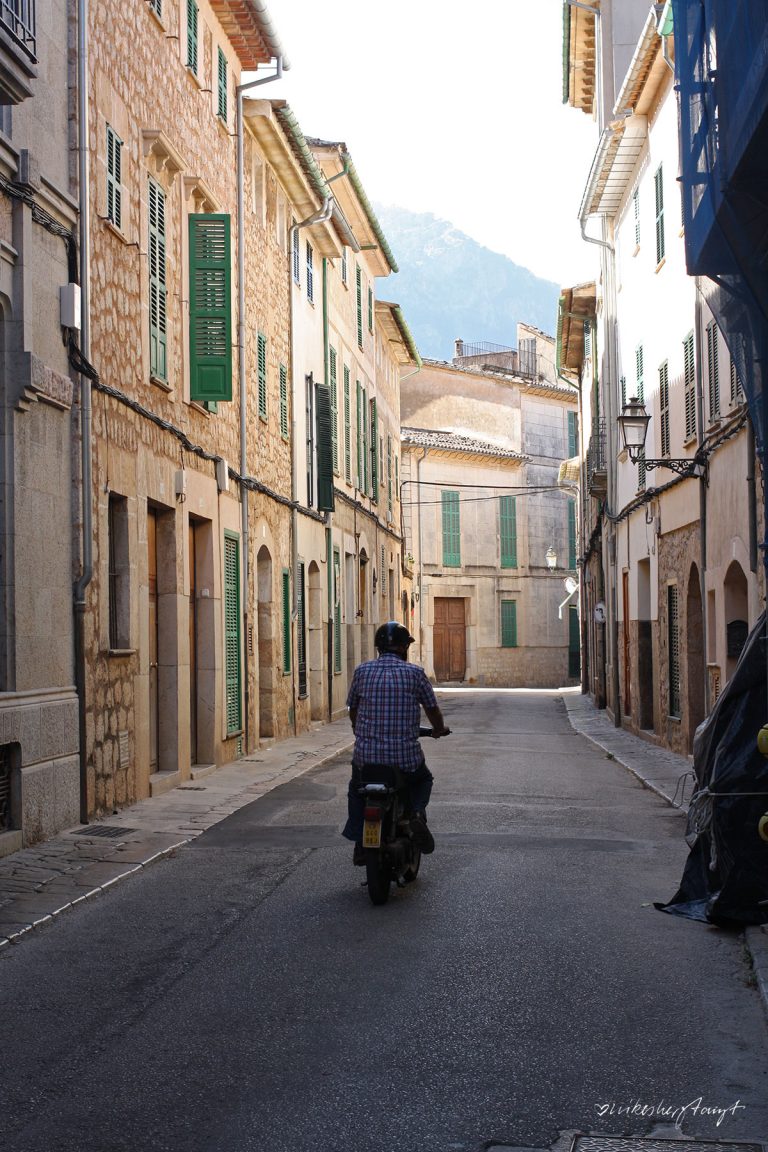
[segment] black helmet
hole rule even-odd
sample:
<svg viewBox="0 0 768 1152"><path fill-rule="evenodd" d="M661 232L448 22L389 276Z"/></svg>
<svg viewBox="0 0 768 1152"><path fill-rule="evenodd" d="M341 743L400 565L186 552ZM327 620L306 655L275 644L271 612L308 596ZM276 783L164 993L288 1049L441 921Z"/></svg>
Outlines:
<svg viewBox="0 0 768 1152"><path fill-rule="evenodd" d="M400 648L406 648L415 641L406 628L397 621L389 621L379 626L375 634L374 643L377 650L382 653L391 652Z"/></svg>

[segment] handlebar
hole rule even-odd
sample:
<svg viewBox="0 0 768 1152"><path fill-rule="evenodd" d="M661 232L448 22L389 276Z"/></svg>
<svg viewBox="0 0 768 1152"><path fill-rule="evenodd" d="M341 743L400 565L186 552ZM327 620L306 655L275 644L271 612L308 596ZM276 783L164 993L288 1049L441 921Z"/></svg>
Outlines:
<svg viewBox="0 0 768 1152"><path fill-rule="evenodd" d="M419 737L428 737L438 739L444 736L451 734L451 729L446 727L442 731L438 732L433 728L424 726L419 726Z"/></svg>

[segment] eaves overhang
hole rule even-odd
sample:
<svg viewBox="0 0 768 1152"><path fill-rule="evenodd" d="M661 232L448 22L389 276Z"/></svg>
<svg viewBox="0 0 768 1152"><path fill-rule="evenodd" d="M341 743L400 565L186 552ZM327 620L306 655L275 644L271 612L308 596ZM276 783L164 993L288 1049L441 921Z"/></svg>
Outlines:
<svg viewBox="0 0 768 1152"><path fill-rule="evenodd" d="M493 459L515 464L528 462L530 457L513 449L506 449L495 443L460 433L441 430L401 427L401 441L404 446L423 447L459 458L473 458Z"/></svg>
<svg viewBox="0 0 768 1152"><path fill-rule="evenodd" d="M342 205L347 220L357 240L360 250L369 251L375 276L386 276L399 270L395 259L361 182L345 143L309 138L308 143L317 159L326 179L333 189L334 195Z"/></svg>
<svg viewBox="0 0 768 1152"><path fill-rule="evenodd" d="M563 102L591 115L593 111L596 88L597 62L597 21L600 17L599 0L581 0L581 7L572 6L565 0L563 4ZM594 9L594 15L586 9Z"/></svg>
<svg viewBox="0 0 768 1152"><path fill-rule="evenodd" d="M631 115L623 119L615 121L603 131L593 161L579 212L579 218L582 222L589 216L601 215L614 219L626 193L630 180L646 141L648 128L646 116Z"/></svg>
<svg viewBox="0 0 768 1152"><path fill-rule="evenodd" d="M578 383L583 366L585 350L584 335L585 324L593 322L596 314L596 285L594 281L562 289L558 305L557 344L558 367L562 374L573 377L574 384Z"/></svg>
<svg viewBox="0 0 768 1152"><path fill-rule="evenodd" d="M394 348L397 361L402 365L413 364L419 369L422 365L422 360L414 339L403 314L401 308L398 304L376 299L375 306L376 317L388 339Z"/></svg>
<svg viewBox="0 0 768 1152"><path fill-rule="evenodd" d="M294 114L285 101L275 100L250 100L246 98L243 102L244 121L273 170L290 201L292 213L301 220L307 219L319 211L331 196L331 191L308 146ZM330 259L337 259L342 254L336 231L328 220L310 225L314 244L320 256Z"/></svg>
<svg viewBox="0 0 768 1152"><path fill-rule="evenodd" d="M290 62L284 51L266 3L262 0L210 0L210 7L234 49L245 71L256 70L260 64L265 64L276 58L281 58L283 71L290 69Z"/></svg>
<svg viewBox="0 0 768 1152"><path fill-rule="evenodd" d="M672 83L672 74L663 59L661 36L659 32L656 8L652 6L640 36L629 67L616 99L613 112L615 119L630 112L637 114L647 114L651 105L657 94L661 81L666 78Z"/></svg>

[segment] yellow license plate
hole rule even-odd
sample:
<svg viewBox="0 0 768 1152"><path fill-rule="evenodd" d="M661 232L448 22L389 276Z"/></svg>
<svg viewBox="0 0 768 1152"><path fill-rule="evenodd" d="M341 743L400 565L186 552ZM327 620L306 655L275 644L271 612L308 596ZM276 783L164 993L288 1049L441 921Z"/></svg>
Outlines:
<svg viewBox="0 0 768 1152"><path fill-rule="evenodd" d="M382 821L364 821L363 838L362 843L364 848L376 848L380 847L381 841L381 833Z"/></svg>

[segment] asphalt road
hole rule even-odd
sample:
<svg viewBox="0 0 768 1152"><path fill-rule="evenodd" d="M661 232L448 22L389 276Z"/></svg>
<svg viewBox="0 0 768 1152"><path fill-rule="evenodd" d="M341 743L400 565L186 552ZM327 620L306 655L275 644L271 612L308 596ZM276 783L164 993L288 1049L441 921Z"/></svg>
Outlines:
<svg viewBox="0 0 768 1152"><path fill-rule="evenodd" d="M565 1130L647 1134L672 1115L638 1115L637 1108L685 1109L681 1133L721 1140L768 1139L768 1030L739 936L661 914L651 904L673 895L686 855L681 817L571 728L557 694L462 691L441 697L452 738L425 747L437 781L429 818L439 847L423 864L419 880L380 908L371 907L341 830L349 763L343 757L278 788L211 829L192 844L0 956L0 1148L8 1152L473 1152L485 1141L545 1148Z"/></svg>

